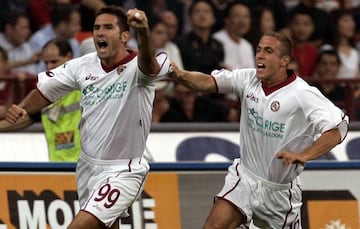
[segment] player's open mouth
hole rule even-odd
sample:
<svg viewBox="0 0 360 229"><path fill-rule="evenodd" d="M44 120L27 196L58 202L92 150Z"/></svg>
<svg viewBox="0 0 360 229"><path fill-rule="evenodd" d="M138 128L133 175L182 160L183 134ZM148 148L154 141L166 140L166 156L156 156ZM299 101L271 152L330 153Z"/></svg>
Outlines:
<svg viewBox="0 0 360 229"><path fill-rule="evenodd" d="M265 69L265 65L261 63L259 64L257 64L257 71L263 71Z"/></svg>
<svg viewBox="0 0 360 229"><path fill-rule="evenodd" d="M105 49L108 45L106 41L100 40L97 42L99 48L101 49Z"/></svg>

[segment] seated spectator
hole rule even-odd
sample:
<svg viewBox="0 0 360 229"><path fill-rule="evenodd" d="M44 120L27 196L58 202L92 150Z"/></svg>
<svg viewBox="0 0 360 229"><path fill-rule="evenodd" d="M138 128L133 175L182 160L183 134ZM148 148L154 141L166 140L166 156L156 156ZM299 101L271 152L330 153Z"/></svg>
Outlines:
<svg viewBox="0 0 360 229"><path fill-rule="evenodd" d="M310 41L310 39L314 31L314 24L311 12L305 9L301 10L293 11L291 17L290 15L290 20L289 29L294 43L293 54L298 64L298 75L305 77L309 77L312 75L315 68L316 60L318 52L318 49L316 45Z"/></svg>
<svg viewBox="0 0 360 229"><path fill-rule="evenodd" d="M247 40L251 43L255 54L257 46L257 45L260 38L265 32L274 31L276 30L276 25L275 18L273 12L270 8L262 6L258 6L252 9L252 14L251 21L252 21L250 29L246 36L245 36Z"/></svg>
<svg viewBox="0 0 360 229"><path fill-rule="evenodd" d="M179 67L183 69L183 65L179 49L175 43L171 42L168 38L166 27L165 23L159 18L154 16L150 22L149 20L150 36L151 40L153 44L153 46L156 50L156 53L165 52L167 53L171 61L175 62Z"/></svg>
<svg viewBox="0 0 360 229"><path fill-rule="evenodd" d="M213 34L213 37L220 42L221 42L224 48L224 63L226 67L230 69L239 68L253 68L255 65L255 57L252 46L250 42L243 37L248 33L251 26L251 13L249 7L244 3L235 1L235 2L229 4L225 10L224 29L221 30Z"/></svg>
<svg viewBox="0 0 360 229"><path fill-rule="evenodd" d="M163 21L166 27L166 30L168 38L169 41L173 41L179 33L179 24L178 19L175 13L171 11L168 10L163 12L160 15L161 20Z"/></svg>
<svg viewBox="0 0 360 229"><path fill-rule="evenodd" d="M12 72L24 72L32 74L37 74L36 64L40 58L40 52L33 51L30 45L27 41L31 34L30 26L28 17L24 14L20 12L15 11L11 11L6 14L6 17L4 17L3 24L4 31L0 35L0 46L6 50L9 58L8 61L9 66Z"/></svg>
<svg viewBox="0 0 360 229"><path fill-rule="evenodd" d="M192 28L190 32L183 35L175 40L175 42L179 48L183 64L185 69L199 71L209 73L214 69L218 69L223 67L224 51L222 44L218 41L212 38L211 31L212 27L215 23L216 20L215 15L215 9L213 3L209 0L193 0L189 8L188 15Z"/></svg>
<svg viewBox="0 0 360 229"><path fill-rule="evenodd" d="M31 36L29 42L34 51L41 51L41 50L45 43L54 38L59 38L66 39L70 42L75 58L80 56L79 43L75 37L77 33L81 30L80 18L80 14L76 7L71 4L57 4L53 10L51 16L51 24L46 25ZM46 68L42 60L37 67L38 72L44 71Z"/></svg>
<svg viewBox="0 0 360 229"><path fill-rule="evenodd" d="M316 69L313 76L314 79L336 79L341 65L340 59L336 51L332 50L326 50L319 53L316 63ZM345 99L345 87L338 83L330 82L319 82L314 84L327 98L334 102Z"/></svg>
<svg viewBox="0 0 360 229"><path fill-rule="evenodd" d="M330 17L331 24L333 25L331 30L330 37L326 42L321 48L324 49L333 49L337 52L339 56L341 61L341 65L338 74L338 78L350 78L359 77L359 68L360 58L359 53L355 45L355 32L356 26L355 21L353 17L352 10L340 9L331 12Z"/></svg>

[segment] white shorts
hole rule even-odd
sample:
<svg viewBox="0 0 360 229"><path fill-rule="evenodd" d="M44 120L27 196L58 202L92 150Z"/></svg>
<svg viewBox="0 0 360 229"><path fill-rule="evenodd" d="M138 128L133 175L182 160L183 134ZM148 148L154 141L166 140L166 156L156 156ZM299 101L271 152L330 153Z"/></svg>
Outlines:
<svg viewBox="0 0 360 229"><path fill-rule="evenodd" d="M249 227L251 220L252 220L255 226L262 228L286 228L301 229L301 219L302 191L296 179L292 183L286 184L278 184L264 180L264 179L257 176L241 165L241 159L235 159L233 163L229 168L225 179L225 183L222 189L215 198L221 198L231 202L247 217L246 227Z"/></svg>
<svg viewBox="0 0 360 229"><path fill-rule="evenodd" d="M144 158L140 158L124 160L97 160L90 158L83 153L82 153L77 164L76 173L77 177L78 195L81 210L90 213L103 223L106 227L110 227L119 218L123 218L129 215L127 211L132 204L140 195L144 188L144 182L149 170L149 166L147 162Z"/></svg>

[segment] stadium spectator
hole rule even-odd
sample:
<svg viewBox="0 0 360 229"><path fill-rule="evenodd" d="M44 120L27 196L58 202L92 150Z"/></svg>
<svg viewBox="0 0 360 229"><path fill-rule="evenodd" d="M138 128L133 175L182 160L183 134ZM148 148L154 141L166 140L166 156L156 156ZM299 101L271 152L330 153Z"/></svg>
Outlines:
<svg viewBox="0 0 360 229"><path fill-rule="evenodd" d="M175 40L176 36L179 35L179 22L177 17L175 13L171 11L167 10L160 14L161 20L165 23L168 40L172 41Z"/></svg>
<svg viewBox="0 0 360 229"><path fill-rule="evenodd" d="M240 68L253 68L255 65L253 48L251 44L244 36L248 33L251 26L251 13L249 7L244 3L236 1L232 3L229 3L226 9L224 14L224 28L221 30L213 34L213 37L217 40L222 43L224 50L224 63L228 69Z"/></svg>
<svg viewBox="0 0 360 229"><path fill-rule="evenodd" d="M316 69L313 76L314 79L336 79L341 65L341 61L340 58L335 50L325 50L320 52L317 58L316 65ZM345 87L339 83L331 82L321 82L314 84L327 98L334 102L339 101L343 101L345 98Z"/></svg>
<svg viewBox="0 0 360 229"><path fill-rule="evenodd" d="M293 58L297 61L299 69L298 70L298 75L305 77L309 77L312 75L315 68L316 60L318 52L318 47L311 42L310 39L314 31L314 25L312 15L308 9L300 9L292 12L292 15L290 15L290 20L289 25L290 33L294 43Z"/></svg>
<svg viewBox="0 0 360 229"><path fill-rule="evenodd" d="M355 43L355 32L356 26L351 9L339 9L331 12L330 17L331 24L333 25L330 33L331 35L330 39L320 48L323 49L332 49L336 50L339 56L341 61L341 65L338 74L338 78L352 78L360 76L359 71L359 67L360 59L359 52L356 48Z"/></svg>
<svg viewBox="0 0 360 229"><path fill-rule="evenodd" d="M251 44L255 53L257 46L259 40L263 33L276 30L276 25L274 16L273 11L268 7L262 6L258 6L253 8L252 7L251 14L252 14L251 21L252 21L250 29L246 36L245 36L247 39Z"/></svg>
<svg viewBox="0 0 360 229"><path fill-rule="evenodd" d="M153 17L149 22L150 31L151 39L156 50L156 53L165 52L166 52L170 59L170 60L175 62L179 67L183 68L182 58L181 57L179 49L176 44L169 40L168 37L165 23L158 17Z"/></svg>
<svg viewBox="0 0 360 229"><path fill-rule="evenodd" d="M314 31L311 36L309 40L317 47L319 47L323 42L325 37L326 37L329 26L332 26L328 19L328 13L320 8L316 7L316 3L319 1L309 0L300 0L299 3L289 10L289 16L293 15L295 11L308 11L311 16L313 20L314 27Z"/></svg>
<svg viewBox="0 0 360 229"><path fill-rule="evenodd" d="M75 36L81 29L80 20L81 16L79 12L76 7L71 4L57 4L53 10L51 16L51 23L45 26L33 34L30 38L29 42L31 46L35 52L41 51L42 48L46 42L56 37L66 39L70 42L73 52L75 58L80 56L79 43ZM46 69L45 64L41 61L37 67L37 71L40 72Z"/></svg>
<svg viewBox="0 0 360 229"><path fill-rule="evenodd" d="M24 72L32 74L37 74L36 64L40 58L40 52L33 51L30 45L27 41L31 34L30 26L28 17L23 13L16 11L10 11L5 14L3 21L3 25L4 31L0 35L0 46L6 50L8 54L9 59L8 60L9 67L12 72Z"/></svg>
<svg viewBox="0 0 360 229"><path fill-rule="evenodd" d="M209 73L215 68L223 67L224 55L224 50L222 44L218 41L212 38L211 29L214 24L216 19L215 16L214 6L210 0L195 0L190 5L188 14L192 27L192 31L183 35L177 39L175 41L180 51L184 68L191 70L196 70Z"/></svg>

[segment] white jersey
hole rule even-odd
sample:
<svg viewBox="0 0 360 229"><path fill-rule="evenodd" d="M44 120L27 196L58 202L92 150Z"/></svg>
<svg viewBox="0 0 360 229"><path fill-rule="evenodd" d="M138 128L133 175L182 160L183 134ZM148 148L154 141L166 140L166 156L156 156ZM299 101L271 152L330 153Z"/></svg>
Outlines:
<svg viewBox="0 0 360 229"><path fill-rule="evenodd" d="M103 67L96 53L91 53L79 58L74 59L48 72L43 72L38 75L39 79L37 86L40 93L51 102L55 101L75 89L81 90L82 94L80 104L82 112L82 119L80 123L81 143L82 151L89 157L94 159L105 160L130 159L137 158L142 156L147 138L151 125L151 118L155 87L155 81L160 79L168 74L170 67L170 63L165 53L161 53L156 57L161 67L160 73L156 76L147 76L139 69L138 65L137 54L133 51L129 56L124 59L119 65L109 69Z"/></svg>
<svg viewBox="0 0 360 229"><path fill-rule="evenodd" d="M339 127L343 139L346 136L348 123L347 116L338 108L315 88L308 85L304 80L297 76L291 71L286 82L271 88L267 88L256 76L256 69L238 69L231 71L223 70L211 72L217 83L219 93L235 93L240 97L241 101L240 140L240 156L242 160L242 164L256 175L266 180L276 183L288 183L298 176L304 167L293 164L290 166L284 167L281 160L275 158L276 153L282 150L288 150L294 152L300 152L312 144L317 136L331 129Z"/></svg>

